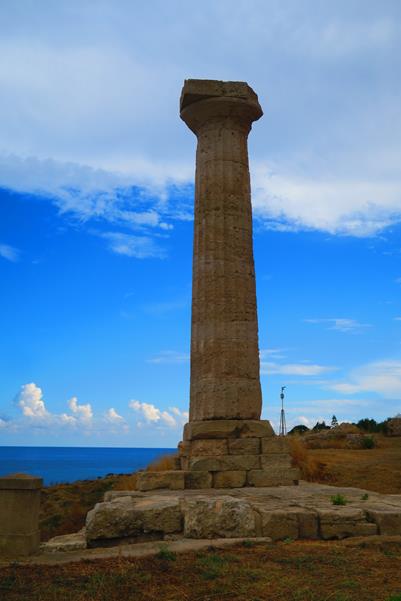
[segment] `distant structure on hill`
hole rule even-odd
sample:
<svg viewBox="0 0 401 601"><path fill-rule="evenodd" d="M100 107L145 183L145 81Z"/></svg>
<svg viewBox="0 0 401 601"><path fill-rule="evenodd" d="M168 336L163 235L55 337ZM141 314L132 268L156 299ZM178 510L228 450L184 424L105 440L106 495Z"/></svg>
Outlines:
<svg viewBox="0 0 401 601"><path fill-rule="evenodd" d="M280 393L281 403L280 421L279 434L281 436L285 436L287 432L286 427L286 421L284 407L284 396L285 398L284 391L286 387L287 386L282 386L281 389L281 395Z"/></svg>

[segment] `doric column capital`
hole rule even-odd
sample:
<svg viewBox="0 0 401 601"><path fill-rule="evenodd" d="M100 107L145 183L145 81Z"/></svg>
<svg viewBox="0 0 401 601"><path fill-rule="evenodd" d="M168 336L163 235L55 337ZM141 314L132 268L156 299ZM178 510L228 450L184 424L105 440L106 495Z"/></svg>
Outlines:
<svg viewBox="0 0 401 601"><path fill-rule="evenodd" d="M228 82L209 80L190 80L185 81L180 100L180 117L197 136L205 124L218 123L222 120L236 121L249 132L252 122L258 120L263 114L256 93L245 82Z"/></svg>

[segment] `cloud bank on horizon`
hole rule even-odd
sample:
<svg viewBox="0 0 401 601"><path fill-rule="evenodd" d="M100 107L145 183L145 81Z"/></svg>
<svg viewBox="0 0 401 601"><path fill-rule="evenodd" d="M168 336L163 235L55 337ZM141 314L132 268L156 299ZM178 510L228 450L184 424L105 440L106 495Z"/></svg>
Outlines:
<svg viewBox="0 0 401 601"><path fill-rule="evenodd" d="M319 230L333 235L372 236L401 221L401 108L400 104L401 8L399 2L341 1L334 4L269 0L205 2L201 4L157 0L141 5L127 1L94 3L74 1L67 3L24 3L3 2L0 8L1 25L0 104L0 186L21 193L39 195L80 221L100 219L110 223L109 243L111 250L142 258L162 255L160 248L137 249L138 241L123 246L115 242L116 237L139 231L146 247L157 232L173 227L178 220L190 218L195 139L178 118L178 99L183 80L189 77L248 81L259 95L266 116L254 126L250 144L255 217L267 228L289 230Z"/></svg>

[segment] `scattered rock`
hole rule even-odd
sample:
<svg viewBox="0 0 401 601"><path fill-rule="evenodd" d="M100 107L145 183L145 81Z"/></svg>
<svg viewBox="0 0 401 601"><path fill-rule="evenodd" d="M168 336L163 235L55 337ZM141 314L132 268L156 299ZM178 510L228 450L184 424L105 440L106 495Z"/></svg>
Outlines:
<svg viewBox="0 0 401 601"><path fill-rule="evenodd" d="M54 537L49 540L41 545L41 550L46 553L67 552L79 550L87 548L85 529L83 529L76 533L63 535Z"/></svg>

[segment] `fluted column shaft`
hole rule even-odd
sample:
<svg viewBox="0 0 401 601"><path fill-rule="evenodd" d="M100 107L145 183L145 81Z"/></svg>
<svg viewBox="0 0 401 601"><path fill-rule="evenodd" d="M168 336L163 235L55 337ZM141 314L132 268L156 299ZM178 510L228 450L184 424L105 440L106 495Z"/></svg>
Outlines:
<svg viewBox="0 0 401 601"><path fill-rule="evenodd" d="M258 332L252 233L252 216L247 141L252 122L256 117L246 101L235 98L206 98L191 105L182 116L197 136L195 203L192 310L190 421L218 419L260 419L261 395L259 367Z"/></svg>

